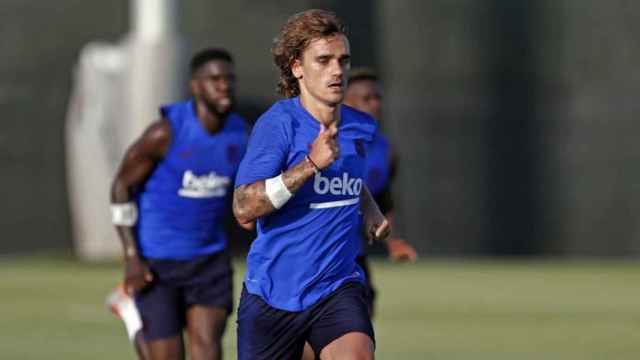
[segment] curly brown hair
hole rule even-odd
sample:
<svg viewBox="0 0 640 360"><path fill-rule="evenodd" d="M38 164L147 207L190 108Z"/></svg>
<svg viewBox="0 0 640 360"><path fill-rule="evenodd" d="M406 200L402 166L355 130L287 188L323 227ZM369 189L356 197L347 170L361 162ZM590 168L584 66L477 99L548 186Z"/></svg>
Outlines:
<svg viewBox="0 0 640 360"><path fill-rule="evenodd" d="M294 97L300 95L300 90L298 80L293 74L291 69L294 62L301 58L303 52L312 40L327 37L336 34L346 34L346 29L343 23L335 13L329 11L316 9L313 9L295 14L290 17L281 29L279 35L274 41L272 52L275 64L280 72L280 77L278 81L277 88L279 93L288 98Z"/></svg>

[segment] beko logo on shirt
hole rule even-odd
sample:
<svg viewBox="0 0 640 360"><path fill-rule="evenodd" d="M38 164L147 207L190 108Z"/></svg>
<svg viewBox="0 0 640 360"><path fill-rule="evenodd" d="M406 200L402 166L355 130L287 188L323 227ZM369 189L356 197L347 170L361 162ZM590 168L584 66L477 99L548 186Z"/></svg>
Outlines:
<svg viewBox="0 0 640 360"><path fill-rule="evenodd" d="M192 198L198 198L221 197L225 196L227 191L228 186L231 182L231 178L224 176L218 176L213 170L208 174L200 176L195 175L191 170L187 170L183 175L182 184L182 188L177 192L180 196Z"/></svg>
<svg viewBox="0 0 640 360"><path fill-rule="evenodd" d="M362 187L362 179L349 177L349 173L344 172L341 177L334 177L332 178L324 177L319 173L315 175L314 182L314 191L318 194L325 194L329 193L335 195L344 195L357 196L360 194Z"/></svg>

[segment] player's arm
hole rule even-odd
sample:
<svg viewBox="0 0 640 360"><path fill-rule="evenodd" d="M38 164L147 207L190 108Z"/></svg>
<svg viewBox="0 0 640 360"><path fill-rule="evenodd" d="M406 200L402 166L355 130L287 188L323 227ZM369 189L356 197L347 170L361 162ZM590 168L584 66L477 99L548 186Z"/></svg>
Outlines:
<svg viewBox="0 0 640 360"><path fill-rule="evenodd" d="M389 255L389 258L393 261L399 262L410 261L412 262L417 260L418 254L415 248L403 238L397 235L392 230L395 229L394 222L394 215L393 211L389 210L383 213L392 228L390 236L385 242L385 246Z"/></svg>
<svg viewBox="0 0 640 360"><path fill-rule="evenodd" d="M279 179L275 178L257 181L251 184L242 185L235 189L234 194L233 209L235 217L242 227L254 221L258 218L272 212L283 205L286 200L301 187L309 178L315 174L315 170L314 166L310 161L305 159L290 169L286 171L280 176L282 184L277 184ZM268 186L280 188L270 192L273 194L268 193ZM281 206L279 202L283 202Z"/></svg>
<svg viewBox="0 0 640 360"><path fill-rule="evenodd" d="M394 204L392 196L391 185L397 173L398 166L397 168L398 161L395 153L392 149L391 153L390 170L390 178L388 184L375 199L376 199L380 209L391 226L392 231L385 244L389 257L393 261L413 261L417 260L418 254L414 247L401 237L396 235L393 230L395 229L394 222Z"/></svg>
<svg viewBox="0 0 640 360"><path fill-rule="evenodd" d="M391 227L389 222L380 210L368 188L365 183L360 194L360 208L362 215L365 228L365 233L370 242L377 241L381 241L386 242L391 232Z"/></svg>
<svg viewBox="0 0 640 360"><path fill-rule="evenodd" d="M133 228L137 221L138 210L134 198L136 193L151 174L157 164L164 156L169 146L171 139L171 131L169 123L165 119L152 124L145 132L126 152L112 184L111 191L111 201L112 219L120 238L124 250L125 268L125 287L129 292L139 290L152 280L150 272L140 257L138 244Z"/></svg>
<svg viewBox="0 0 640 360"><path fill-rule="evenodd" d="M336 139L337 127L334 122L328 129L321 131L311 146L311 151L305 159L278 176L237 187L234 192L233 211L238 223L242 226L250 223L261 217L271 213L285 204L295 192L301 188L303 184L317 172L329 166L333 161L339 157L339 149Z"/></svg>

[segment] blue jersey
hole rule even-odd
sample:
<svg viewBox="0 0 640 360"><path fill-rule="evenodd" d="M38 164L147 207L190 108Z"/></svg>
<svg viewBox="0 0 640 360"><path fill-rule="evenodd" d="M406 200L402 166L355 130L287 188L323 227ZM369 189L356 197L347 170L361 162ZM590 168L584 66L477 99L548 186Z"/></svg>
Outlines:
<svg viewBox="0 0 640 360"><path fill-rule="evenodd" d="M372 195L375 197L381 194L388 185L391 173L391 155L389 142L380 131L377 131L372 142L371 142L367 148L366 169L365 182Z"/></svg>
<svg viewBox="0 0 640 360"><path fill-rule="evenodd" d="M361 230L359 226L359 196L362 189L365 170L366 146L372 139L376 129L376 122L367 115L346 106L341 106L341 121L338 127L338 141L340 148L340 157L327 168L307 181L283 207L257 220L257 237L252 244L247 260L248 269L245 278L245 285L249 293L261 296L270 306L289 311L302 311L337 289L345 281L363 281L363 272L355 262L361 242ZM298 97L278 102L260 117L253 129L246 154L240 166L236 180L236 187L276 176L303 161L309 152L309 148L320 132L320 124L301 105Z"/></svg>
<svg viewBox="0 0 640 360"><path fill-rule="evenodd" d="M229 212L229 195L238 166L246 148L247 136L246 122L235 113L228 116L222 129L214 134L209 134L197 118L193 101L184 101L160 108L162 115L171 125L171 143L166 155L157 165L145 184L137 199L140 213L137 229L137 235L142 254L146 258L161 259L188 260L198 256L222 251L226 246L226 237L222 227L222 220Z"/></svg>

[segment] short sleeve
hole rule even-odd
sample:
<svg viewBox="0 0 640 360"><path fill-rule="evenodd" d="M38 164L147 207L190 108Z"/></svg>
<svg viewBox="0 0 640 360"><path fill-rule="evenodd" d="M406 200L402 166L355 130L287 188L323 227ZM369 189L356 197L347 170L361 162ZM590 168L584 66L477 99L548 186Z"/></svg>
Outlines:
<svg viewBox="0 0 640 360"><path fill-rule="evenodd" d="M236 178L235 185L237 187L276 176L280 174L285 166L289 147L289 143L283 122L272 116L262 116L256 123L251 133L245 155L240 164Z"/></svg>

